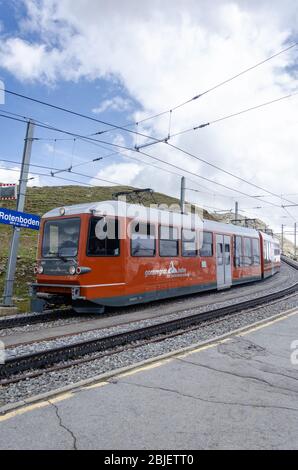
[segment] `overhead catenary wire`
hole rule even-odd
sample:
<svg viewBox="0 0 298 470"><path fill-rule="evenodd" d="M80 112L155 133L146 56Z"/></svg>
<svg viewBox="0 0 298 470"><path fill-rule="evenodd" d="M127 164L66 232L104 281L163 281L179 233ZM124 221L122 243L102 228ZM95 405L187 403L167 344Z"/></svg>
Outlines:
<svg viewBox="0 0 298 470"><path fill-rule="evenodd" d="M222 86L251 71L260 66L282 54L294 48L298 45L298 40L288 46L255 64L222 81L186 100L166 110L133 123L132 124L135 125L160 116L164 114L170 113L170 118L173 111L184 106L189 103L194 101ZM153 137L126 128L131 124L126 125L118 125L90 116L84 114L70 109L30 97L5 88L0 88L0 90L6 93L41 104L48 106L63 112L70 113L79 117L91 120L92 121L100 123L107 126L112 130L122 130L126 132L131 133L152 139L153 140L158 140ZM95 135L107 132L107 129L102 131L98 131Z"/></svg>
<svg viewBox="0 0 298 470"><path fill-rule="evenodd" d="M235 199L235 197L230 195L219 193L214 193L209 187L208 190L207 194L210 194L216 197L218 196L231 199ZM191 191L199 193L203 193L205 192L194 188L187 187L184 189ZM264 208L263 206L258 206L260 207L246 208L244 209L249 209ZM237 196L237 199L240 199L240 196ZM245 197L244 197L245 199L247 198ZM242 210L244 210L243 207Z"/></svg>
<svg viewBox="0 0 298 470"><path fill-rule="evenodd" d="M118 151L113 152L107 155L103 155L102 157L97 157L72 166L74 168L103 159L105 159L112 156L119 155L123 157L139 163L153 167L165 172L181 177L181 174L148 162L144 161L145 160L140 161L140 160L124 153L127 151L131 152L135 149L125 148L122 152ZM65 140L67 139L44 139L36 137L34 139L35 141L48 140L52 140L56 143L57 140ZM10 113L6 111L1 111L18 117L22 117L21 115L14 113ZM27 122L27 119L32 119L28 117L23 117L24 120L15 119L18 121L23 122ZM137 152L143 154L151 158L155 158L150 155L142 152ZM43 123L35 119L34 121L38 127L38 123L43 124ZM168 165L168 162L162 160L158 160L167 165ZM101 148L108 150L107 148L100 145L97 145ZM188 178L190 182L191 180L195 184L199 183ZM70 169L68 168L64 170L60 169L59 171L67 171ZM7 117L0 114L0 117ZM213 188L213 193L217 193ZM60 133L65 131L59 130ZM200 187L205 188L201 184ZM226 197L233 197L227 195ZM67 140L73 140L72 138ZM208 187L204 189L209 189ZM77 134L74 135L78 136ZM184 171L183 169L180 170ZM52 130L52 128L49 129Z"/></svg>
<svg viewBox="0 0 298 470"><path fill-rule="evenodd" d="M90 183L86 183L79 181L63 177L57 176L55 174L55 179L57 179L73 183L77 183L83 186L84 186L96 188L99 186ZM228 212L232 212L232 209L226 210L222 210L216 207L203 204L201 209L206 209L204 208L223 211ZM34 171L30 171L30 174L38 176L44 176L48 177L49 175L45 173L36 172ZM50 169L50 167L42 166L33 164L32 166L41 168L46 169ZM10 169L6 168L6 170L14 172L19 172L19 170L15 169ZM19 162L10 161L13 163L20 164ZM192 204L197 204L193 202L192 202Z"/></svg>
<svg viewBox="0 0 298 470"><path fill-rule="evenodd" d="M52 175L50 172L49 174L43 173L43 174L30 171L31 174L34 174L40 176L44 176L49 177L54 176L56 178L71 182L74 182L82 184L87 184L88 186L88 183L84 183L79 181L67 178L57 177L56 174ZM106 179L93 177L89 175L82 175L79 173L74 173L72 174L80 175L84 177L93 178L97 180L97 179L104 182L116 185L123 186L124 184L119 182L111 181ZM51 170L54 168L48 166L43 165L31 164L32 167ZM6 162L21 165L21 162L14 160L5 159L1 158L0 162ZM17 171L19 170L14 169L3 168L6 170L19 172ZM90 186L98 187L99 186L95 185L90 184ZM55 167L54 170L59 170Z"/></svg>
<svg viewBox="0 0 298 470"><path fill-rule="evenodd" d="M204 159L187 152L179 147L169 143L167 139L163 139L156 142L156 143L163 142L179 151L184 153L203 162L208 165L233 177L241 181L258 188L274 196L275 197L280 197L272 192L250 182L220 167L209 162ZM274 100L262 104L252 108L248 108L247 110L243 110L238 113L224 117L220 118L210 122L210 123L214 123L242 113L270 104L274 103L281 100L298 94L298 92L296 92ZM130 148L123 146L118 145L110 142L103 141L99 141L91 138L93 140L107 145L111 145L127 150L134 151L137 149ZM44 104L44 102L27 97L24 95L17 94L18 96L27 98ZM82 139L91 139L88 137L77 134L76 136ZM66 110L64 108L49 104L45 103L46 105L53 106L58 109ZM197 128L201 128L208 124L197 126ZM293 203L294 202L283 198L287 202ZM138 152L145 154L138 148ZM79 113L74 114L79 114L83 117L86 116ZM65 112L71 112L73 111L67 110ZM50 128L55 129L48 125L49 130ZM196 131L196 128L191 129ZM69 172L69 169L64 170ZM14 94L16 92L10 92ZM138 135L142 135L139 132ZM42 127L40 123L38 124ZM155 141L158 139L154 139ZM59 131L58 129L55 130Z"/></svg>
<svg viewBox="0 0 298 470"><path fill-rule="evenodd" d="M249 182L243 178L241 178L219 167L214 165L207 161L185 151L176 146L173 146L173 144L167 144L178 150L200 160L209 165L212 166L220 171L222 171L226 173L235 178L239 179L243 182L250 184L263 190L276 197L277 196L273 193ZM109 142L101 142L106 144L107 145L114 145L123 149L133 151L133 149L128 148L124 146L120 146ZM51 126L46 126L46 128L55 130L59 131L60 130ZM77 136L81 138L86 139L86 137L78 134L76 134ZM146 155L152 158L152 156L148 154ZM97 138L92 140L94 140L98 142ZM290 201L286 200L291 203L294 201ZM72 133L67 132L71 135ZM221 120L224 118L220 118ZM289 96L288 94L287 97Z"/></svg>
<svg viewBox="0 0 298 470"><path fill-rule="evenodd" d="M190 131L199 129L207 126L239 115L268 105L296 95L298 94L298 91L279 98L274 100L269 101L253 107L248 108L239 112L228 115L198 126L180 132L172 135L171 137L177 136ZM214 165L207 161L191 154L178 147L168 143L167 139L166 143L172 147L202 161L208 165L212 166L218 170L223 172L246 183L254 186L265 191L275 197L280 197L275 194L254 184L223 169L218 166ZM10 92L24 98L29 99L48 106L52 106L60 110L78 115L82 117L89 118L93 120L95 119L82 114L71 111L64 108L52 105L48 103L37 100L12 92ZM157 143L166 141L164 140L158 140L150 136L146 136L157 141ZM136 134L144 136L145 135L135 131L130 131ZM114 144L107 142L102 142L108 145L114 145ZM122 128L121 126L117 126L118 130ZM81 138L86 138L86 136L78 136ZM134 149L125 148L128 150L133 151ZM289 202L287 199L283 199ZM170 138L170 133L168 139Z"/></svg>
<svg viewBox="0 0 298 470"><path fill-rule="evenodd" d="M63 180L68 182L77 183L86 186L94 187L98 187L99 186L90 183L86 183L76 180L59 176L55 174L53 175L55 179ZM30 174L38 176L47 177L51 177L52 175L47 173L43 173L32 171L30 169ZM54 168L42 165L31 164L32 167L35 167L43 169L47 169L51 170ZM1 158L0 161L5 162L13 163L14 164L21 165L21 162ZM112 184L124 186L124 184L122 183L111 182L111 181L103 179L99 179L102 181L107 182ZM2 168L8 171L18 172L20 171L16 169L6 168ZM29 178L30 180L33 178Z"/></svg>
<svg viewBox="0 0 298 470"><path fill-rule="evenodd" d="M214 183L232 191L241 192L239 193L244 194L250 197L254 197L250 195L236 189L231 188L222 184L196 174L187 170L181 169L182 168L175 166L177 165L169 164L172 166L198 177L208 181L212 181ZM105 180L105 179L79 173L75 172L71 172L72 174L77 175L91 179L94 179L111 183L111 184L122 185L122 183L117 182L113 182L109 180ZM268 201L263 201L269 205L280 208L281 206L275 204ZM12 163L18 163L20 162L9 160L0 159L2 160L0 161L6 161ZM44 167L40 165L36 165L32 164L32 166L39 167L43 168ZM160 160L156 157L153 157L158 160ZM43 175L46 176L51 176L50 174L48 175ZM50 166L46 168L50 169ZM56 175L51 175L54 176Z"/></svg>
<svg viewBox="0 0 298 470"><path fill-rule="evenodd" d="M118 151L102 157L102 159L115 155L121 155L121 156L137 162L141 164L148 165L155 168L159 169L162 171L179 176L179 177L183 176L180 173L174 172L166 168L163 168L154 164L147 162L146 163L143 159L142 161L124 153L126 151L133 151L133 149L125 148L124 148L123 152L122 152ZM160 159L158 159L150 155L143 152L137 152L143 154L147 156L152 159L152 158L161 162L167 165L169 165L169 163ZM85 163L89 163L97 160L100 158L96 158ZM18 119L14 119L17 121L22 122L28 122L23 120ZM191 181L195 184L199 184L198 182L193 180L189 179ZM84 162L81 163L74 166L73 167L79 166L84 164ZM8 116L2 115L0 113L0 117L2 117L6 118ZM59 130L59 132L64 132L66 131ZM181 172L185 170L181 168ZM213 188L213 192L217 192ZM37 127L40 124L36 123ZM59 140L57 139L53 139L54 141ZM199 176L196 174L194 174L194 176ZM50 130L54 130L51 127ZM37 138L37 140L42 140L38 138ZM210 182L214 182L211 179ZM74 135L78 136L77 134ZM97 141L96 138L95 141ZM200 187L202 187L201 184ZM68 139L71 140L73 139Z"/></svg>
<svg viewBox="0 0 298 470"><path fill-rule="evenodd" d="M167 145L194 158L195 158L216 169L229 175L230 176L264 191L271 195L275 197L280 197L272 192L246 180L220 167L209 162L204 159L184 150L179 147L172 144L167 141ZM296 93L289 94L283 97L258 105L228 116L220 118L210 122L209 124L215 123L246 112L274 103L293 96L298 95L298 92L294 92ZM127 150L134 151L135 149L122 146L113 143L102 141L98 142L104 143L107 145L111 145ZM78 137L85 139L90 139L86 137L77 134ZM284 198L282 199L288 202L292 203L294 202L289 200ZM138 152L145 154L138 149ZM92 140L98 141L97 138ZM196 127L200 128L204 125ZM47 127L51 129L51 126ZM193 130L197 130L194 127ZM164 142L164 140L161 141Z"/></svg>
<svg viewBox="0 0 298 470"><path fill-rule="evenodd" d="M88 187L97 188L98 188L98 186L90 183L86 183L79 181L63 177L57 176L55 176L55 180L56 179L73 183L77 183L80 185ZM37 176L50 176L47 174L38 172L30 171L30 174ZM19 173L19 170L10 168L5 168L5 170ZM212 209L213 209L220 210L216 208L211 206L207 206L203 205L203 209L206 207ZM291 233L289 232L283 232L286 233ZM193 204L197 204L195 203L190 203ZM229 210L232 211L232 210L233 209Z"/></svg>
<svg viewBox="0 0 298 470"><path fill-rule="evenodd" d="M291 49L291 48L296 46L298 44L295 44L278 53L271 56L271 58L277 55L278 55L286 50ZM269 58L265 60L248 69L247 70L247 71L253 68L254 68L260 64L265 62L270 59L270 58ZM221 84L219 84L214 87L211 88L205 92L200 95L201 96L206 93L219 86L221 86ZM245 71L243 71L235 76L231 78L231 79L235 78L243 73L245 73ZM222 118L219 119L211 122L211 123L218 122L224 118ZM239 113L231 115L230 115L226 117L223 119L237 115ZM273 195L273 197L277 197L274 193L268 193ZM227 82L231 80L227 80L223 82L221 83L223 84ZM152 156L148 154L146 155L150 158L152 158ZM168 162L163 161L164 164L168 164ZM114 125L114 128L119 128L119 126L115 127ZM210 182L214 183L214 181L210 180ZM131 151L134 149L127 149ZM254 197L251 195L249 195L249 197ZM245 112L244 110L240 113ZM193 100L189 100L187 102L191 101ZM139 163L143 163L145 162L141 162ZM172 108L175 109L175 108L176 107ZM149 138L151 138L150 135ZM129 158L129 156L126 157ZM196 98L198 97L193 97ZM115 153L116 154L119 152ZM82 165L84 164L83 162Z"/></svg>
<svg viewBox="0 0 298 470"><path fill-rule="evenodd" d="M253 70L269 61L290 50L294 48L298 45L298 42L294 42L294 43L279 51L259 62L218 83L202 92L197 94L191 98L184 101L168 109L158 113L153 114L138 121L139 124L156 118L171 112L188 104L215 90L226 84L247 73ZM122 126L123 127L128 127L136 124L135 122L131 122ZM102 131L101 133L108 132L114 129L114 128Z"/></svg>
<svg viewBox="0 0 298 470"><path fill-rule="evenodd" d="M115 185L123 186L125 184L118 182L112 181L107 179L101 178L95 176L87 175L76 172L70 171L69 173L80 176L86 178L92 179ZM35 164L31 163L30 166L37 168L46 169L51 170L51 167L48 166ZM20 165L22 163L14 160L2 159L1 157L0 162L7 162ZM60 170L57 168L52 169L54 170L53 174L51 173L43 175L43 176L52 177L56 177L56 176L55 172Z"/></svg>
<svg viewBox="0 0 298 470"><path fill-rule="evenodd" d="M278 98L273 100L268 101L252 107L247 108L237 112L223 116L219 118L203 123L199 125L188 128L171 135L167 140L171 138L204 128L213 124L229 119L246 113L272 104L276 103L294 96L298 95L298 90L297 92L291 93Z"/></svg>
<svg viewBox="0 0 298 470"><path fill-rule="evenodd" d="M157 157L142 151L136 152L174 168L184 172L185 173L196 177L212 183L212 184L216 185L245 196L256 199L255 196L234 188L228 186L211 179L185 169L174 164L161 159ZM71 135L79 138L88 139L78 134L74 133L57 128L52 126L36 123L36 126L50 130ZM115 147L134 152L135 150L132 148L113 143L98 141L97 139L91 138L93 141L108 144ZM257 199L262 201L266 204L277 207L281 207L280 206L269 201L265 201L257 198ZM10 117L0 114L0 116L5 118L14 119L20 122L20 119ZM187 151L182 150L184 154ZM139 162L142 163L142 161Z"/></svg>
<svg viewBox="0 0 298 470"><path fill-rule="evenodd" d="M63 177L57 176L53 177L56 179L57 179L74 183L77 183L81 185L93 187L97 187L97 186L90 183L86 183L79 181ZM50 177L50 175L46 173L42 173L31 171L30 170L30 174L38 176L41 176ZM16 169L10 168L5 168L4 167L5 171L10 171L19 173L21 171ZM18 162L19 166L20 165L22 164Z"/></svg>
<svg viewBox="0 0 298 470"><path fill-rule="evenodd" d="M123 185L123 183L113 181L102 178L97 178L99 177L84 174L71 171L70 173L81 176L85 178L93 179L112 184L117 185ZM35 164L32 163L31 166L34 167L44 169L54 170L53 175L52 172L48 174L44 174L43 176L51 177L56 177L56 171L60 171L59 170L58 168L52 168L47 166ZM16 160L12 160L1 158L0 161L7 163L20 164L18 165L22 164ZM180 177L181 177L181 175L176 173L173 174L175 174ZM193 183L197 184L199 183L195 182ZM72 181L68 179L67 179L65 180Z"/></svg>
<svg viewBox="0 0 298 470"><path fill-rule="evenodd" d="M254 215L257 218L260 216L252 212L253 210L258 209L262 209L265 207L261 206L262 207L258 206L260 207L243 208L242 207L240 212L249 212L249 213ZM198 193L204 193L204 191L201 191L197 189L186 187L186 190ZM220 194L220 197L225 197L231 199L235 199L230 196ZM211 194L214 196L216 196L216 194L214 194L209 191L208 190L207 194ZM205 206L204 204L204 207L212 207L210 206ZM216 208L216 210L220 210L222 209ZM221 211L225 211L224 209ZM227 212L229 211L227 210L226 210Z"/></svg>
<svg viewBox="0 0 298 470"><path fill-rule="evenodd" d="M290 217L296 222L298 218L293 216L289 211L288 209L282 206L282 208L288 215Z"/></svg>
<svg viewBox="0 0 298 470"><path fill-rule="evenodd" d="M197 156L190 152L175 145L168 143L169 146L185 154L214 168L238 180L256 188L268 193L270 195L288 202L293 203L293 202L278 194L264 188L241 177L212 163L207 161L201 157ZM256 197L260 200L263 200L258 196Z"/></svg>
<svg viewBox="0 0 298 470"><path fill-rule="evenodd" d="M116 125L100 119L76 111L41 100L34 98L24 94L18 93L14 91L8 89L0 88L0 91L4 91L4 92L23 99L45 106L82 118L95 122L103 124L107 126L113 127L118 130L122 130L128 133L134 134L154 140L159 140L154 137L133 130L127 129L125 127ZM97 132L96 135L102 133L104 132ZM85 136L86 138L89 136Z"/></svg>

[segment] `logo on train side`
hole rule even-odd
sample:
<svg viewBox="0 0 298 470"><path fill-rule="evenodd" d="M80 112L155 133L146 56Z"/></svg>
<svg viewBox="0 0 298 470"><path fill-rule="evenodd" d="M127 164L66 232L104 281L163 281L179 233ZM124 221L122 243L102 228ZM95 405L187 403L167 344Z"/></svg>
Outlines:
<svg viewBox="0 0 298 470"><path fill-rule="evenodd" d="M190 275L187 272L186 268L182 268L176 267L174 261L171 261L169 266L168 268L156 269L149 270L145 271L145 277L154 276L164 276L168 278L171 277L187 277Z"/></svg>
<svg viewBox="0 0 298 470"><path fill-rule="evenodd" d="M170 263L170 267L168 269L168 274L175 274L177 273L177 269L175 268L174 261L171 261Z"/></svg>

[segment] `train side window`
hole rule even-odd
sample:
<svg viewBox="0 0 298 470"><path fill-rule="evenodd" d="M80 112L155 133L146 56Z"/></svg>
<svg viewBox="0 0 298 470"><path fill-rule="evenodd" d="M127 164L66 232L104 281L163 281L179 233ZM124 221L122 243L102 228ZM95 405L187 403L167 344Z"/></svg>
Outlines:
<svg viewBox="0 0 298 470"><path fill-rule="evenodd" d="M231 244L227 243L225 245L225 263L226 265L230 265L231 261L230 250L230 245Z"/></svg>
<svg viewBox="0 0 298 470"><path fill-rule="evenodd" d="M156 247L155 226L149 224L138 222L132 223L131 234L131 256L138 257L151 257L155 256L156 252Z"/></svg>
<svg viewBox="0 0 298 470"><path fill-rule="evenodd" d="M274 244L270 242L268 242L269 248L268 247L269 251L269 263L272 263L274 260Z"/></svg>
<svg viewBox="0 0 298 470"><path fill-rule="evenodd" d="M271 263L270 248L270 242L268 241L264 241L264 262L265 264L269 264Z"/></svg>
<svg viewBox="0 0 298 470"><path fill-rule="evenodd" d="M263 250L264 262L266 265L268 261L267 258L267 243L264 239L263 244Z"/></svg>
<svg viewBox="0 0 298 470"><path fill-rule="evenodd" d="M160 226L160 230L159 251L159 255L163 257L173 257L178 256L179 250L179 244L178 229L175 227Z"/></svg>
<svg viewBox="0 0 298 470"><path fill-rule="evenodd" d="M269 254L270 262L273 262L273 245L270 241L269 246Z"/></svg>
<svg viewBox="0 0 298 470"><path fill-rule="evenodd" d="M234 236L234 266L237 267L241 267L242 265L242 255L243 257L242 250L242 237L240 236Z"/></svg>
<svg viewBox="0 0 298 470"><path fill-rule="evenodd" d="M245 237L244 240L244 265L246 266L250 266L252 263L252 248L251 239Z"/></svg>
<svg viewBox="0 0 298 470"><path fill-rule="evenodd" d="M196 257L198 253L197 244L197 232L193 230L182 229L182 256L189 257Z"/></svg>
<svg viewBox="0 0 298 470"><path fill-rule="evenodd" d="M253 239L252 241L252 245L253 263L255 265L259 265L260 263L260 250L259 239Z"/></svg>
<svg viewBox="0 0 298 470"><path fill-rule="evenodd" d="M223 265L223 243L217 243L216 251L217 261L217 265Z"/></svg>
<svg viewBox="0 0 298 470"><path fill-rule="evenodd" d="M118 256L120 253L119 226L118 219L112 219L100 217L92 217L90 221L89 227L89 231L87 251L87 256Z"/></svg>
<svg viewBox="0 0 298 470"><path fill-rule="evenodd" d="M212 257L213 255L213 234L210 232L203 232L203 241L202 246L200 250L200 256L203 257Z"/></svg>

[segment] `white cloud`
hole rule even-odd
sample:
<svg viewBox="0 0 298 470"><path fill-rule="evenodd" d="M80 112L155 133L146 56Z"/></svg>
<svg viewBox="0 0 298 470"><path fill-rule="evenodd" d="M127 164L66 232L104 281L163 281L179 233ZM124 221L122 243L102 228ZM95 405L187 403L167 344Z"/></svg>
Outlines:
<svg viewBox="0 0 298 470"><path fill-rule="evenodd" d="M136 179L139 174L141 170L140 166L136 164L130 163L122 163L118 164L112 164L107 166L103 169L99 171L96 175L95 179L91 179L91 184L99 186L111 186L111 182L119 183L120 184L129 186L135 184ZM96 178L102 179L108 181L100 181Z"/></svg>
<svg viewBox="0 0 298 470"><path fill-rule="evenodd" d="M4 43L0 45L0 54L2 67L7 69L14 74L21 78L33 80L40 77L45 57L45 45L32 45L18 38L10 38Z"/></svg>
<svg viewBox="0 0 298 470"><path fill-rule="evenodd" d="M155 114L195 95L283 48L286 40L291 40L297 27L298 13L296 1L214 0L211 9L208 0L144 1L131 0L127 2L93 0L25 0L29 13L27 21L22 22L23 34L33 30L38 38L30 43L18 37L3 38L0 48L0 64L21 80L54 81L104 78L121 82L128 94L144 108L133 116L138 121L149 114ZM175 144L278 194L297 192L297 163L296 150L298 146L297 119L297 101L296 97L177 138ZM293 49L251 72L174 112L172 118L172 133L281 96L296 88L297 81L291 67L297 63L297 50ZM179 178L154 169L130 163L117 165L113 163L100 173L124 184L151 186L155 189L179 195ZM263 193L215 170L160 143L145 150L180 167L251 194ZM166 136L168 131L168 115L139 126L140 131L157 136ZM189 192L188 197L210 205L224 207L233 205L233 200ZM125 98L117 96L108 99L95 108L93 112L104 112L105 108L128 110ZM269 221L280 223L283 211L262 203L260 214ZM259 206L260 202L239 197L240 208ZM235 194L197 179L200 184L222 193ZM149 159L139 154L133 154L136 159ZM292 208L292 212L298 216L298 209ZM138 144L146 140L138 138Z"/></svg>
<svg viewBox="0 0 298 470"><path fill-rule="evenodd" d="M4 184L19 184L20 174L20 167L16 166L9 169L5 168L4 166L0 167L0 182ZM28 185L29 187L36 186L40 186L40 181L39 176L31 175L33 174L29 173L28 178ZM30 179L30 178L35 178L31 180Z"/></svg>
<svg viewBox="0 0 298 470"><path fill-rule="evenodd" d="M116 96L111 99L107 99L102 102L98 107L92 109L92 113L99 114L105 112L106 110L110 111L112 110L120 112L123 111L127 111L131 109L132 108L132 104L131 100L123 98L120 96Z"/></svg>
<svg viewBox="0 0 298 470"><path fill-rule="evenodd" d="M45 149L48 153L53 154L55 151L55 145L46 143L44 146Z"/></svg>

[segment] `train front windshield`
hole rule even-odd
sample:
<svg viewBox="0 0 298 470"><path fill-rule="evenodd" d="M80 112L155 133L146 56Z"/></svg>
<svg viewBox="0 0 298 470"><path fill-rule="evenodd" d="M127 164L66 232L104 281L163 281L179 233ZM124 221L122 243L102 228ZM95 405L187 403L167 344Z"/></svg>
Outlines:
<svg viewBox="0 0 298 470"><path fill-rule="evenodd" d="M80 218L67 218L65 219L50 220L45 223L42 248L42 256L47 258L52 257L74 257L78 254L78 249L80 229Z"/></svg>

